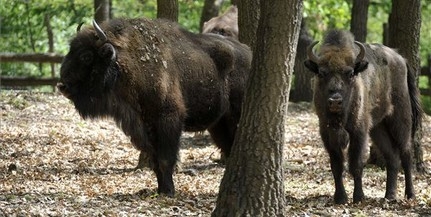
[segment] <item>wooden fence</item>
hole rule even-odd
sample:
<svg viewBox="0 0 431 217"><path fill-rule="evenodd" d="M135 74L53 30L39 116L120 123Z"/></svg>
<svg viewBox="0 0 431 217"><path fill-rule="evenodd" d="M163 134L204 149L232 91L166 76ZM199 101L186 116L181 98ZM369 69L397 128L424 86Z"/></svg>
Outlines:
<svg viewBox="0 0 431 217"><path fill-rule="evenodd" d="M58 79L55 75L54 71L54 67L52 67L51 77L47 78L20 77L6 77L2 76L0 79L1 88L7 87L11 88L31 86L38 86L49 85L54 87L58 81ZM52 53L38 54L24 54L4 53L0 53L0 62L28 62L49 63L53 64L57 63L61 63L64 56L57 54ZM429 55L427 62L427 66L421 68L421 76L428 76L428 89L422 88L420 90L421 94L424 95L431 96L431 55Z"/></svg>
<svg viewBox="0 0 431 217"><path fill-rule="evenodd" d="M54 87L58 81L58 79L55 75L55 69L54 64L61 63L64 57L63 55L52 53L27 53L22 54L8 53L0 53L0 63L5 62L26 62L47 63L51 63L51 76L46 78L24 77L9 77L1 76L0 81L1 88L18 88L32 86L41 86L48 85Z"/></svg>
<svg viewBox="0 0 431 217"><path fill-rule="evenodd" d="M431 53L428 57L427 64L427 66L422 67L421 70L421 75L423 76L427 76L428 78L428 87L427 89L423 88L420 88L420 91L421 95L431 96Z"/></svg>

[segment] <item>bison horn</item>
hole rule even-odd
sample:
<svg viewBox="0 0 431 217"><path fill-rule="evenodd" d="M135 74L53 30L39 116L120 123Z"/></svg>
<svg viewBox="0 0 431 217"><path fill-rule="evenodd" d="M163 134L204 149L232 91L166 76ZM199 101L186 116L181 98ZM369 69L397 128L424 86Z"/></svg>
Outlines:
<svg viewBox="0 0 431 217"><path fill-rule="evenodd" d="M356 62L358 62L362 61L365 55L365 46L360 42L356 41L354 42L360 49L360 51L356 58Z"/></svg>
<svg viewBox="0 0 431 217"><path fill-rule="evenodd" d="M79 25L78 23L77 30L75 31L79 32L80 31L82 26L84 23L85 22L81 22Z"/></svg>
<svg viewBox="0 0 431 217"><path fill-rule="evenodd" d="M309 59L313 62L318 63L319 59L314 53L313 51L313 47L318 43L320 42L318 41L314 41L313 43L308 46L307 51L307 55Z"/></svg>
<svg viewBox="0 0 431 217"><path fill-rule="evenodd" d="M99 26L95 20L93 20L93 25L97 34L97 35L102 42L106 42L108 40L106 35L103 31Z"/></svg>

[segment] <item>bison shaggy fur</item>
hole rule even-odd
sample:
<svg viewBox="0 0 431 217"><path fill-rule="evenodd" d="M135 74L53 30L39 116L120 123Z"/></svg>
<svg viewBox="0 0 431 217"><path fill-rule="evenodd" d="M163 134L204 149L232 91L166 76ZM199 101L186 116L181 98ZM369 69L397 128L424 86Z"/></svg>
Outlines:
<svg viewBox="0 0 431 217"><path fill-rule="evenodd" d="M143 19L113 19L100 25L96 23L79 31L70 43L70 49L61 66L61 77L57 88L74 103L76 109L83 118L95 118L112 117L125 134L130 137L133 145L148 156L158 181L158 193L173 196L175 192L172 177L179 149L179 141L182 131L202 131L207 129L217 145L225 155L229 155L240 115L244 88L247 80L251 62L251 51L247 46L236 41L216 34L195 34L182 29L175 23L159 19L153 20Z"/></svg>
<svg viewBox="0 0 431 217"><path fill-rule="evenodd" d="M354 180L353 202L361 202L364 198L362 187L362 181L364 161L369 135L374 144L380 149L386 161L387 177L385 199L396 199L397 179L400 159L405 177L405 194L407 198L414 198L415 195L412 180L411 146L413 137L421 119L421 108L413 71L409 69L405 59L394 50L383 45L375 44L364 44L354 41L353 36L349 31L332 30L327 33L317 57L312 51L312 47L318 42L312 44L308 49L308 58L305 62L305 66L316 74L314 89L314 103L320 126L320 134L326 149L329 154L331 167L335 182L335 190L334 199L336 204L342 204L348 201L342 178L344 158L343 149L348 146L348 153L349 171Z"/></svg>

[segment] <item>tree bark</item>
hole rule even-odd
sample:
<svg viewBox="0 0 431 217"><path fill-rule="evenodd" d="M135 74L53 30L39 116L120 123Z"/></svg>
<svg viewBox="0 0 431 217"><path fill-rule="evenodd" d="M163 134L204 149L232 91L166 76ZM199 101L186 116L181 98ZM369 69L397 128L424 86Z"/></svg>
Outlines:
<svg viewBox="0 0 431 217"><path fill-rule="evenodd" d="M44 19L44 25L46 26L48 38L49 50L47 50L51 53L55 52L54 51L54 40L52 28L50 22L50 18L49 14L45 14ZM55 76L55 64L53 63L50 64L51 70L51 77L54 78ZM52 86L52 87L55 92L55 86Z"/></svg>
<svg viewBox="0 0 431 217"><path fill-rule="evenodd" d="M95 11L94 18L98 24L99 22L99 24L110 19L110 4L109 0L94 0L94 13Z"/></svg>
<svg viewBox="0 0 431 217"><path fill-rule="evenodd" d="M242 114L230 157L227 162L226 170L221 184L216 206L211 216L285 216L285 205L283 167L283 149L285 138L289 92L293 69L302 12L302 0L293 0L291 1L261 1L261 18L258 25L256 47L255 46L250 78L247 86L245 99L242 109ZM243 28L240 32L250 34L255 31ZM250 3L246 6L250 7L254 3ZM240 16L245 12L240 10Z"/></svg>
<svg viewBox="0 0 431 217"><path fill-rule="evenodd" d="M417 79L420 74L421 67L420 66L419 45L421 22L421 0L412 0L408 1L402 0L392 0L392 12L389 17L389 40L388 45L390 47L398 49L399 53L405 58L412 69L415 72ZM423 153L420 141L422 137L422 126L420 126L415 136L413 147L414 159L417 171L424 171L425 168L423 160Z"/></svg>
<svg viewBox="0 0 431 217"><path fill-rule="evenodd" d="M251 1L247 0L237 0L238 6L237 4L238 10L238 22L239 32L238 39L243 43L248 45L254 51L254 44L256 41L256 33L258 25L260 14L260 1L258 0Z"/></svg>
<svg viewBox="0 0 431 217"><path fill-rule="evenodd" d="M367 24L368 12L369 0L353 0L353 4L351 17L350 30L353 34L355 36L355 40L362 42L366 42L367 30Z"/></svg>
<svg viewBox="0 0 431 217"><path fill-rule="evenodd" d="M163 18L176 22L178 22L178 0L157 0L157 18Z"/></svg>
<svg viewBox="0 0 431 217"><path fill-rule="evenodd" d="M202 32L204 23L214 17L218 16L220 8L224 0L205 0L204 5L201 16L200 23L200 32Z"/></svg>
<svg viewBox="0 0 431 217"><path fill-rule="evenodd" d="M309 34L304 20L302 20L300 32L298 42L297 51L295 60L294 71L295 74L294 79L294 88L292 92L291 91L290 101L294 102L298 102L302 101L311 102L313 97L313 94L311 82L313 75L304 65L304 62L307 57L306 49L313 41Z"/></svg>

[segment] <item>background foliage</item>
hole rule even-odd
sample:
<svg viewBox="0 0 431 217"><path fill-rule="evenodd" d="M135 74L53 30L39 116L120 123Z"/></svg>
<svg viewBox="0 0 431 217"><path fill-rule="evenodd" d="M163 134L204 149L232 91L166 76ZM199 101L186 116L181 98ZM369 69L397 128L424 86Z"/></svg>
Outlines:
<svg viewBox="0 0 431 217"><path fill-rule="evenodd" d="M47 31L44 21L45 15L49 15L51 19L51 24L54 34L55 53L66 54L68 47L68 42L75 34L77 25L82 22L90 24L93 17L93 0L54 0L48 1L26 0L0 0L0 52L25 53L43 53L48 52L48 42ZM321 40L323 32L330 28L337 28L350 29L350 23L352 0L324 0L318 1L304 0L304 17L312 37L316 40ZM382 43L383 23L387 22L389 13L391 9L391 0L371 0L369 8L367 42ZM142 17L155 18L157 6L156 0L113 0L112 10L114 17ZM49 64L25 63L0 63L1 76L32 76L37 77L50 76L50 69ZM179 22L184 28L197 32L199 28L199 23L204 0L179 0ZM422 0L422 20L420 50L422 65L426 65L428 57L431 53L431 0ZM429 85L425 78L420 78L422 87ZM227 8L230 1L226 0L222 7ZM423 99L423 102L431 104L429 97Z"/></svg>
<svg viewBox="0 0 431 217"><path fill-rule="evenodd" d="M51 25L54 32L55 52L65 54L68 47L68 41L75 33L77 24L81 22L91 23L93 15L93 1L87 0L55 0L47 1L25 0L0 0L0 46L0 51L17 53L48 52L47 30L44 24L44 16L48 14L51 18ZM330 28L340 28L349 29L350 15L350 9L352 5L352 0L328 0L316 1L304 0L304 16L312 37L318 40L322 38L322 32ZM382 25L388 20L388 14L391 9L391 0L371 0L369 9L367 41L381 43L383 31ZM157 5L155 0L113 0L113 17L142 17L155 18ZM179 22L184 28L197 32L199 28L199 21L204 0L179 0L180 13ZM422 64L426 64L427 55L431 54L431 0L422 0L422 21L420 49ZM27 63L23 64L1 64L1 74L13 76L23 75L40 76L49 75L49 66L43 67L38 64ZM225 1L226 8L229 1Z"/></svg>

